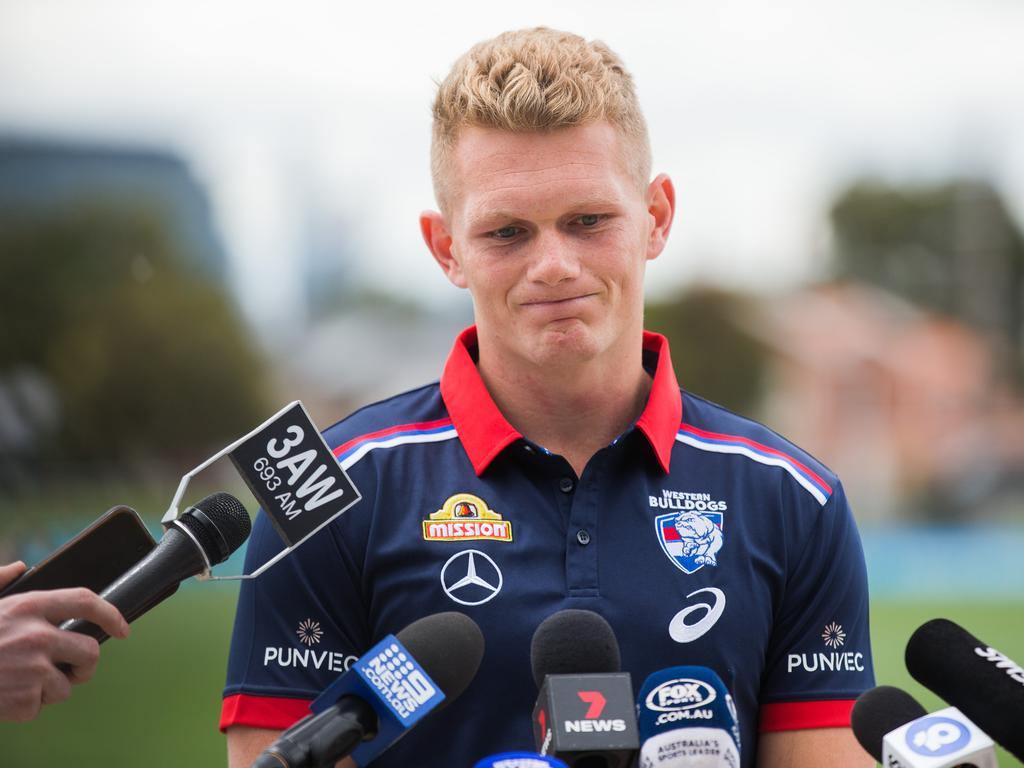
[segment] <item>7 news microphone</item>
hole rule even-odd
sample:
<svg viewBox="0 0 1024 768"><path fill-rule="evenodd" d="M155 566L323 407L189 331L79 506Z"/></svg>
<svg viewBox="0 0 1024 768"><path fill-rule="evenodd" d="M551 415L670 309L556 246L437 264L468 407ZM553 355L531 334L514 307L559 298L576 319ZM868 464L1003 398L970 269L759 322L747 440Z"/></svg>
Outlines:
<svg viewBox="0 0 1024 768"><path fill-rule="evenodd" d="M395 636L389 635L361 656L352 667L323 692L310 706L312 713L287 730L253 762L252 768L324 768L349 755L361 766L375 758L430 712L451 702L463 692L475 676L484 652L484 638L477 624L466 615L454 611L426 616L408 625Z"/></svg>
<svg viewBox="0 0 1024 768"><path fill-rule="evenodd" d="M1020 760L1024 759L1024 668L953 622L945 619L934 619L917 628L908 642L905 659L908 671L919 682L957 708L981 728L997 743Z"/></svg>
<svg viewBox="0 0 1024 768"><path fill-rule="evenodd" d="M639 768L739 768L741 741L736 706L723 681L712 669L701 666L678 666L653 672L643 683L637 697L638 722L640 742Z"/></svg>
<svg viewBox="0 0 1024 768"><path fill-rule="evenodd" d="M930 714L907 692L892 686L877 686L858 697L851 714L851 725L855 736L863 748L878 762L888 768L953 768L957 766L970 766L974 768L998 768L992 739L953 706Z"/></svg>
<svg viewBox="0 0 1024 768"><path fill-rule="evenodd" d="M540 692L533 713L535 745L541 755L556 757L572 768L625 768L631 764L638 747L638 736L632 686L629 674L620 672L619 646L612 629L604 618L592 611L569 609L552 614L538 626L531 643L531 660L533 675Z"/></svg>
<svg viewBox="0 0 1024 768"><path fill-rule="evenodd" d="M204 571L225 560L248 538L251 528L250 518L244 506L232 495L221 492L206 497L166 526L167 530L156 546L136 564L99 594L120 610L126 621L131 622L177 591L181 581ZM95 624L75 618L60 625L62 629L89 635L102 642L109 636Z"/></svg>

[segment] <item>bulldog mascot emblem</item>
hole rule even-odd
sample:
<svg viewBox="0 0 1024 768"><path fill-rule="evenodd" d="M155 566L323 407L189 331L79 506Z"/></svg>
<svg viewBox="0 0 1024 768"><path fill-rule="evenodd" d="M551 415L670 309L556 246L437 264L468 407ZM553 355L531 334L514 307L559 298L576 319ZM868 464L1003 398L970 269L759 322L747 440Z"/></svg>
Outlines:
<svg viewBox="0 0 1024 768"><path fill-rule="evenodd" d="M674 564L686 573L691 574L705 566L717 567L717 555L724 545L723 524L723 512L700 512L685 510L657 516L655 520L656 532L662 549Z"/></svg>

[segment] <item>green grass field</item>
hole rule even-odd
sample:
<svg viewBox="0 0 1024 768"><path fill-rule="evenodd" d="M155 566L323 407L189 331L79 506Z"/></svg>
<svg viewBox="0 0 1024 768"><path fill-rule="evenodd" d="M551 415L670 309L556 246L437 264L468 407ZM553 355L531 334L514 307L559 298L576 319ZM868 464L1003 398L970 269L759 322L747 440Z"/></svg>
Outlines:
<svg viewBox="0 0 1024 768"><path fill-rule="evenodd" d="M226 765L224 740L216 728L234 605L234 592L230 588L202 586L183 593L135 623L130 640L107 642L96 679L76 689L71 701L48 709L32 724L0 724L0 765L4 768L48 768L58 766L121 768L195 768ZM944 706L940 700L910 679L903 666L903 650L910 633L924 621L939 616L950 618L1016 660L1024 660L1024 601L1016 603L877 603L872 610L872 633L878 681L906 688L929 710ZM1002 766L1017 764L1003 753L999 758Z"/></svg>

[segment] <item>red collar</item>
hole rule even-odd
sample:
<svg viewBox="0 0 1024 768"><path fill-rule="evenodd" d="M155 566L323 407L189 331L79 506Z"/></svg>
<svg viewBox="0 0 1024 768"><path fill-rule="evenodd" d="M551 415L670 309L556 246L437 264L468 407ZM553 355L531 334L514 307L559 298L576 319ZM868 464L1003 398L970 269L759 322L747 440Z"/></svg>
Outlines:
<svg viewBox="0 0 1024 768"><path fill-rule="evenodd" d="M485 387L469 351L478 344L476 326L471 326L459 335L448 358L440 381L441 395L462 443L479 477L499 453L522 436L502 415ZM659 355L648 402L636 425L648 440L663 470L668 473L672 450L682 417L682 405L680 391L672 365L667 340L661 335L643 331L643 349Z"/></svg>

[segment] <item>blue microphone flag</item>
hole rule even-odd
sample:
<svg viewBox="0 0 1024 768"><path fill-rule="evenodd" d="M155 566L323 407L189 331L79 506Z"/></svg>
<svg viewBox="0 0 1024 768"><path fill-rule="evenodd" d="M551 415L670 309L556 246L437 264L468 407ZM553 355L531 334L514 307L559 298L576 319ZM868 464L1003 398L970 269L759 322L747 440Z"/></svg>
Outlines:
<svg viewBox="0 0 1024 768"><path fill-rule="evenodd" d="M344 696L351 695L364 700L372 706L378 717L378 735L356 748L350 755L360 765L366 765L445 699L444 693L396 636L388 635L359 658L348 671L328 686L310 706L311 711L318 714L334 705Z"/></svg>
<svg viewBox="0 0 1024 768"><path fill-rule="evenodd" d="M637 700L639 734L641 743L640 764L643 768L686 766L739 766L740 734L735 704L724 683L714 671L704 666L678 666L657 671L646 678L640 689Z"/></svg>
<svg viewBox="0 0 1024 768"><path fill-rule="evenodd" d="M473 768L568 768L565 762L552 756L543 756L537 753L525 752L509 752L488 757L474 764Z"/></svg>

